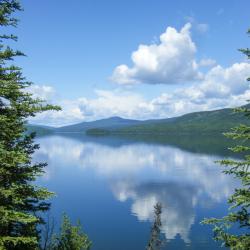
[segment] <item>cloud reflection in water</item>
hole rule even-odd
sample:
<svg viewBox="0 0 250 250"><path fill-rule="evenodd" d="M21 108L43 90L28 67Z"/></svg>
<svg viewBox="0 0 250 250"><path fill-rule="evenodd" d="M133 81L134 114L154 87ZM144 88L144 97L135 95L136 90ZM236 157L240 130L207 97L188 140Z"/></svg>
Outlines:
<svg viewBox="0 0 250 250"><path fill-rule="evenodd" d="M118 146L110 145L108 141L101 144L87 140L79 140L58 136L52 136L39 139L42 148L36 153L34 160L46 160L49 165L43 178L50 181L57 172L61 171L65 168L76 168L80 171L90 170L100 178L107 180L116 199L121 202L132 201L131 209L131 213L137 217L139 221L153 221L154 217L154 205L159 201L162 205L162 231L166 236L167 239L174 239L178 234L186 243L190 242L189 233L192 225L195 221L195 208L197 205L208 206L224 201L229 195L235 185L230 177L221 173L219 166L213 162L219 158L210 155L190 153L167 145L153 145L141 143L126 144L122 144Z"/></svg>

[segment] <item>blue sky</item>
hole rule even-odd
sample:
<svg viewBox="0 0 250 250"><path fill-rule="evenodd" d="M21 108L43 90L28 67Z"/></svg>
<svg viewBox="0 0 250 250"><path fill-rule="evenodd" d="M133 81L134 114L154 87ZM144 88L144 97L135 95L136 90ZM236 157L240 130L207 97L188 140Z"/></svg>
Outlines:
<svg viewBox="0 0 250 250"><path fill-rule="evenodd" d="M17 63L23 68L24 75L36 84L29 90L36 95L41 96L51 102L60 104L63 108L62 112L57 113L49 112L39 116L31 122L58 126L83 121L93 120L114 115L130 118L144 119L170 117L193 111L221 108L243 104L250 93L245 79L250 73L250 67L244 56L236 50L249 45L249 37L245 34L250 25L249 14L250 2L246 0L216 1L203 1L129 0L125 1L77 0L72 1L60 0L47 0L39 1L21 0L25 12L18 14L20 21L18 28L15 32L20 37L16 46L27 54L27 58L19 59ZM134 60L130 58L135 51ZM161 35L166 38L160 39Z"/></svg>

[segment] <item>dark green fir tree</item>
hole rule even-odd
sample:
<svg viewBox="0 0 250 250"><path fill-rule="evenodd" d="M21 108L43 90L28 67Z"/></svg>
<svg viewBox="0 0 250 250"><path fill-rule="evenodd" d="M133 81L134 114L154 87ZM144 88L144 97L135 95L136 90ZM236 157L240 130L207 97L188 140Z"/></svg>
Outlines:
<svg viewBox="0 0 250 250"><path fill-rule="evenodd" d="M230 149L235 153L239 152L244 153L245 156L243 160L238 161L229 159L220 161L220 164L225 168L224 172L237 178L240 182L240 187L236 189L228 201L230 205L230 211L226 216L220 219L213 218L204 220L203 223L208 224L214 224L214 236L215 240L222 242L222 245L233 250L246 250L250 249L250 155L249 153L250 149L249 145L250 135L250 126L241 124L237 127L232 129L233 130L225 135L243 143ZM250 112L249 105L245 105L247 106L236 109L236 112L243 113L246 117L250 119ZM246 55L249 60L250 58L250 49L239 49ZM250 35L250 29L247 34ZM246 80L250 81L250 77Z"/></svg>
<svg viewBox="0 0 250 250"><path fill-rule="evenodd" d="M13 65L13 61L16 57L23 56L22 52L11 49L8 45L17 40L17 37L11 34L0 34L0 249L29 250L38 249L40 237L38 225L43 222L40 216L42 211L46 211L49 207L47 200L53 194L46 189L35 186L34 182L39 175L41 175L46 164L42 163L32 163L32 155L38 147L34 142L34 134L29 134L25 133L27 119L42 111L53 110L59 110L59 107L46 104L42 100L34 98L28 93L27 89L31 84L22 75L21 69ZM0 25L3 31L5 27L15 27L17 24L17 19L12 16L15 12L21 10L21 6L17 0L0 0Z"/></svg>

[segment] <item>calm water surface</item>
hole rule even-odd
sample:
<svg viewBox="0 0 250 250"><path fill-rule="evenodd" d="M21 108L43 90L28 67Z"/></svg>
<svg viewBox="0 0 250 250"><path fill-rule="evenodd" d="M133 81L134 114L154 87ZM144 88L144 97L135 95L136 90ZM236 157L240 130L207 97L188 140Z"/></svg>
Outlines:
<svg viewBox="0 0 250 250"><path fill-rule="evenodd" d="M216 156L209 153L194 153L166 144L148 143L108 137L98 138L91 138L81 135L66 136L58 135L51 136L38 138L41 148L35 155L34 160L48 162L46 172L39 182L57 194L52 203L51 215L55 218L58 227L62 213L66 212L74 222L79 218L85 231L93 242L92 250L134 250L145 249L150 235L150 228L154 219L154 205L159 201L162 205L162 236L167 240L164 249L174 250L191 249L223 249L212 240L211 227L200 225L200 221L205 217L222 217L227 211L226 200L235 186L234 180L220 172L220 168L213 162L224 157Z"/></svg>

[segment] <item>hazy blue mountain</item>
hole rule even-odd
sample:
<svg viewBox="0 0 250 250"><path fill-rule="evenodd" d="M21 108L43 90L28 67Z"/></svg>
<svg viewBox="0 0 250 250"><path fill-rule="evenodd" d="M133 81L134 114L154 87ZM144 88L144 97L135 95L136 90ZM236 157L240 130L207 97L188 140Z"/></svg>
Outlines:
<svg viewBox="0 0 250 250"><path fill-rule="evenodd" d="M129 126L136 125L143 123L142 121L128 119L124 119L120 117L109 117L111 118L96 120L97 121L87 122L82 122L77 124L66 126L61 127L56 129L56 132L84 132L89 129L98 128L104 128L113 129L125 127Z"/></svg>
<svg viewBox="0 0 250 250"><path fill-rule="evenodd" d="M40 125L28 124L27 123L26 129L27 127L27 131L28 133L35 132L36 132L37 135L43 135L50 134L54 132L55 128L47 126Z"/></svg>
<svg viewBox="0 0 250 250"><path fill-rule="evenodd" d="M240 123L246 124L250 124L248 118L239 113L235 113L232 109L220 109L222 110L209 111L190 113L173 119L169 119L159 120L136 124L123 127L119 128L107 128L103 127L99 128L94 128L87 130L87 134L91 135L100 134L159 134L193 134L191 133L200 134L209 134L220 133L228 131L233 127L237 126Z"/></svg>
<svg viewBox="0 0 250 250"><path fill-rule="evenodd" d="M147 120L143 121L128 119L124 119L120 117L112 117L89 122L82 122L77 124L56 128L45 126L28 125L28 131L34 131L39 134L58 133L85 133L89 135L127 134L153 134L157 135L166 134L193 134L191 133L200 134L221 133L227 131L236 126L240 123L249 124L249 120L240 113L235 113L232 109L224 109L212 111L205 111L186 114L178 117L154 120Z"/></svg>

